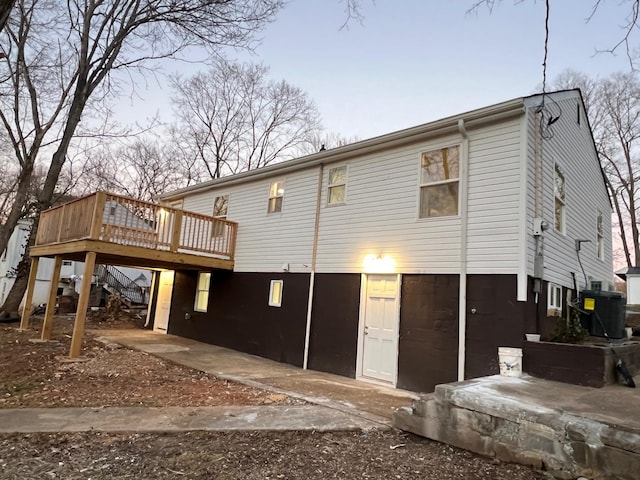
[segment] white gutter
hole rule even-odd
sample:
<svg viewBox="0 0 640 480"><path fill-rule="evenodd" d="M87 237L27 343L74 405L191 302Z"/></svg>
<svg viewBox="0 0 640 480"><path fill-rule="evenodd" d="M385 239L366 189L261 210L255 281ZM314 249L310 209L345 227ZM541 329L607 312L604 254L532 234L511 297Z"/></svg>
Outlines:
<svg viewBox="0 0 640 480"><path fill-rule="evenodd" d="M318 240L321 206L322 181L323 179L324 164L320 163L319 168L316 203L314 231L311 265L311 269L308 299L308 305L305 332L305 337L303 359L303 369L308 369L309 346L310 340L310 334L312 314L312 306L314 294L315 274L317 258Z"/></svg>
<svg viewBox="0 0 640 480"><path fill-rule="evenodd" d="M344 146L319 152L300 158L279 163L259 169L245 172L213 180L170 192L159 196L158 199L165 201L180 198L188 194L204 191L221 186L229 186L276 175L280 175L321 164L343 161L356 156L385 150L403 145L408 143L457 132L459 120L464 119L466 128L472 128L500 121L524 113L524 98L519 98L506 102L450 117L414 127L376 137Z"/></svg>
<svg viewBox="0 0 640 480"><path fill-rule="evenodd" d="M468 222L468 177L469 141L464 119L458 119L458 130L463 139L461 147L460 195L460 217L461 221L460 236L460 264L459 287L459 315L458 338L458 381L463 381L465 377L466 343L466 323L467 301L467 244Z"/></svg>

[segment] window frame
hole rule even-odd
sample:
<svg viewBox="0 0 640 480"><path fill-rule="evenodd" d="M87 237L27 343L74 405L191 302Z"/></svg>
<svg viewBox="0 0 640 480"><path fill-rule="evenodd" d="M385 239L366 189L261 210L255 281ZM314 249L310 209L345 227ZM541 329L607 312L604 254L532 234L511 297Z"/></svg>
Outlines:
<svg viewBox="0 0 640 480"><path fill-rule="evenodd" d="M213 210L213 218L226 220L228 216L229 194L216 195L214 199ZM212 228L212 238L220 237L224 236L225 230L225 225L214 222ZM218 199L224 199L224 214L220 214L217 210Z"/></svg>
<svg viewBox="0 0 640 480"><path fill-rule="evenodd" d="M461 143L455 143L425 150L420 153L418 185L418 219L422 220L451 217L458 217L460 214L460 192L462 180L462 155L463 155ZM452 149L457 149L457 176L455 177L437 181L425 182L423 178L424 172L424 159L426 155ZM435 187L453 184L457 185L456 198L456 209L455 213L447 213L439 215L433 215L423 214L423 192L432 187Z"/></svg>
<svg viewBox="0 0 640 480"><path fill-rule="evenodd" d="M555 231L563 235L566 235L566 204L567 206L566 197L566 177L563 169L556 161L554 164L554 172L553 177L554 181L553 186L553 205L554 227ZM562 180L562 191L559 195L558 188L558 180L559 176ZM558 207L558 202L560 206L560 216L559 219L557 209Z"/></svg>
<svg viewBox="0 0 640 480"><path fill-rule="evenodd" d="M596 255L599 260L604 260L604 249L603 220L603 216L602 212L598 211L596 219Z"/></svg>
<svg viewBox="0 0 640 480"><path fill-rule="evenodd" d="M348 167L345 163L345 165L340 165L335 167L329 168L327 178L327 189L326 206L338 206L346 204L346 198L348 178ZM341 183L331 183L331 172L339 169L344 169L344 181ZM339 202L331 202L331 190L341 187L344 189L343 200Z"/></svg>
<svg viewBox="0 0 640 480"><path fill-rule="evenodd" d="M563 305L563 290L562 286L551 282L549 282L547 288L547 316L551 317L554 316L561 316Z"/></svg>
<svg viewBox="0 0 640 480"><path fill-rule="evenodd" d="M196 290L194 302L194 311L204 313L208 312L208 305L210 289L211 279L211 272L200 271L198 274L196 286ZM206 288L201 288L201 279L204 275L208 277L208 281L206 281ZM205 303L203 308L199 304L199 300L201 295L205 295Z"/></svg>
<svg viewBox="0 0 640 480"><path fill-rule="evenodd" d="M271 181L269 185L269 192L267 214L282 213L284 200L284 195L286 187L286 183L284 179L278 179L280 180ZM281 188L277 188L279 184L282 184ZM281 201L278 204L278 199ZM274 185L275 187L275 193L274 190Z"/></svg>
<svg viewBox="0 0 640 480"><path fill-rule="evenodd" d="M272 307L282 307L283 292L284 280L280 279L278 280L271 280L270 285L268 301L268 305ZM279 285L278 289L273 288L277 285ZM274 298L274 294L277 294L277 298Z"/></svg>

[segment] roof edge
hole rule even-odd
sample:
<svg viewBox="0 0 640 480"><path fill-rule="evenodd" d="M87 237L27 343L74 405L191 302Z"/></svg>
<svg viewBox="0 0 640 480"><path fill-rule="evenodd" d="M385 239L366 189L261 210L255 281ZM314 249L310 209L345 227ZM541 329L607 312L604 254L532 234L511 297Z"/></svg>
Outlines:
<svg viewBox="0 0 640 480"><path fill-rule="evenodd" d="M185 196L219 186L228 186L238 183L273 175L286 173L322 164L340 161L359 153L369 153L402 145L422 138L449 133L458 130L458 122L464 119L467 129L490 123L524 113L525 109L525 97L518 98L441 119L427 123L360 141L347 145L327 150L271 165L265 167L211 180L159 195L156 199L166 201L175 200Z"/></svg>

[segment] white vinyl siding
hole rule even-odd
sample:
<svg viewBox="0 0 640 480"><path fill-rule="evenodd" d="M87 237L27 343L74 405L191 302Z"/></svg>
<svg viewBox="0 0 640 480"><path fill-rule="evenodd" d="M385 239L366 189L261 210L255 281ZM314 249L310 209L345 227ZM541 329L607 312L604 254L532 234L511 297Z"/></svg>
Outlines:
<svg viewBox="0 0 640 480"><path fill-rule="evenodd" d="M224 192L229 195L228 220L239 223L236 247L234 271L243 272L281 272L283 264L288 263L291 272L309 272L310 268L313 239L314 219L319 166L270 179L260 179L231 186L225 186ZM271 182L282 178L286 183L286 206L280 214L269 214L265 205ZM218 194L213 190L186 196L184 209L210 215L212 201Z"/></svg>
<svg viewBox="0 0 640 480"><path fill-rule="evenodd" d="M518 256L520 248L519 231L519 220L520 176L524 174L520 168L521 142L521 122L519 117L509 121L469 132L468 199L467 224L467 272L471 274L515 274L518 270Z"/></svg>
<svg viewBox="0 0 640 480"><path fill-rule="evenodd" d="M573 288L571 272L575 271L579 289L585 288L575 249L575 239L592 239L590 243L583 243L580 254L587 277L600 282L606 287L613 279L611 244L611 209L602 174L595 152L587 123L578 124L569 112L574 112L579 98L575 92L556 94L556 101L565 114L552 126L553 138L542 141L543 166L542 218L554 226L554 171L556 161L565 173L565 191L566 205L572 209L565 217L565 231L563 235L552 227L544 233L544 279L565 287ZM528 219L534 218L535 193L534 160L534 137L536 117L534 111L540 99L532 99L528 105L530 141L529 146ZM603 213L603 261L597 260L597 243L593 241L598 209ZM527 270L529 275L533 275L534 241L529 229L527 233Z"/></svg>
<svg viewBox="0 0 640 480"><path fill-rule="evenodd" d="M418 144L360 156L348 162L348 203L338 208L325 208L321 209L318 244L317 271L321 273L332 272L359 273L363 271L365 258L369 255L381 255L394 261L396 272L411 273L453 273L459 268L460 248L460 218L454 217L418 218L421 153L447 145L460 144L459 134L441 138L434 142ZM321 205L327 205L327 176L325 174Z"/></svg>

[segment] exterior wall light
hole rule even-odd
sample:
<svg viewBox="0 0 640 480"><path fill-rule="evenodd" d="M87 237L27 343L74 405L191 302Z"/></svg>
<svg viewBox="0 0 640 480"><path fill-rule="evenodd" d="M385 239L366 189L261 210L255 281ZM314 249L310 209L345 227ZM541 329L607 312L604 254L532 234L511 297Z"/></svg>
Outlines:
<svg viewBox="0 0 640 480"><path fill-rule="evenodd" d="M392 257L384 255L378 254L369 254L364 257L363 265L365 273L395 273L395 261Z"/></svg>

